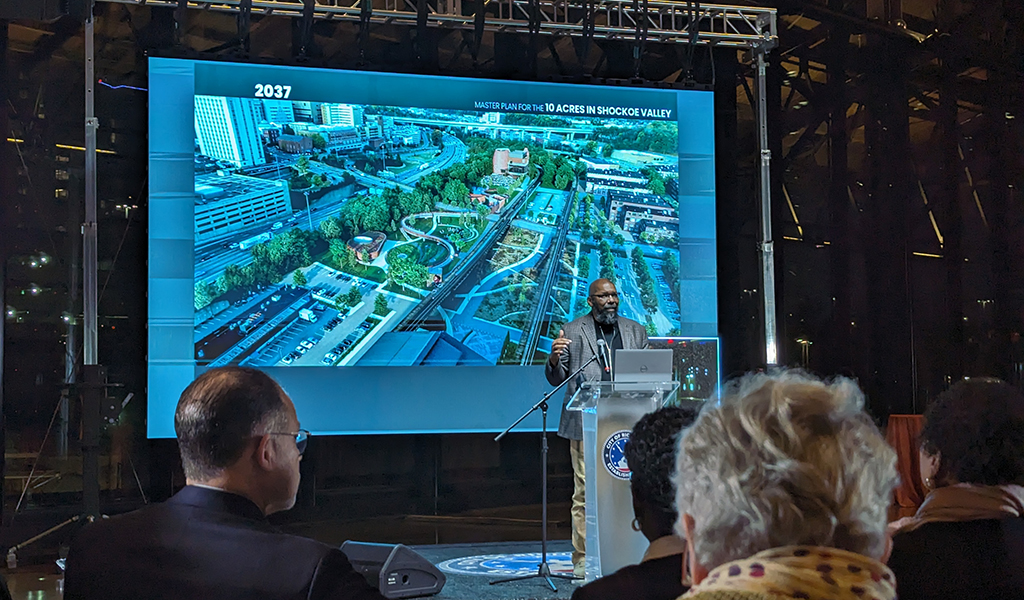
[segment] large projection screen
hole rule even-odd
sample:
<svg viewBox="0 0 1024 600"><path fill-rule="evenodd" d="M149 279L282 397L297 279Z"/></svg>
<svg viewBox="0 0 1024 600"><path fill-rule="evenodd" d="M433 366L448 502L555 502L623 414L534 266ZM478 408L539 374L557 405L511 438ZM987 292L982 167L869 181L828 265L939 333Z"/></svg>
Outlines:
<svg viewBox="0 0 1024 600"><path fill-rule="evenodd" d="M263 369L279 380L295 402L303 426L318 434L477 432L502 430L549 389L542 368L560 325L587 312L587 283L603 275L615 279L621 295L620 314L645 324L651 336L717 337L717 306L713 100L707 91L518 82L154 58L150 59L150 199L148 389L148 436L173 437L173 413L180 393L197 374L214 366L241 365ZM523 428L540 428L536 415Z"/></svg>

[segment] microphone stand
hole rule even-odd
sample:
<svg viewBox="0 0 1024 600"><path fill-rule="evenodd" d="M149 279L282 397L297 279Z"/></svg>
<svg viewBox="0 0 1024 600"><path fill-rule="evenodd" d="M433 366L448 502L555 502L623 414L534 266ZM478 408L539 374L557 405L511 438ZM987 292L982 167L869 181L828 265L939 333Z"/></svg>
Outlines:
<svg viewBox="0 0 1024 600"><path fill-rule="evenodd" d="M547 560L548 503L547 499L548 485L548 458L547 422L548 400L568 382L576 377L589 365L599 358L596 352L594 355L552 390L544 395L538 402L505 430L495 437L495 442L499 441L514 428L536 410L540 409L542 414L541 458L542 462L542 530L541 540L542 550L542 559L535 574L514 577L491 581L490 585L538 578L544 578L553 591L558 592L552 578L572 580L573 576L551 573Z"/></svg>

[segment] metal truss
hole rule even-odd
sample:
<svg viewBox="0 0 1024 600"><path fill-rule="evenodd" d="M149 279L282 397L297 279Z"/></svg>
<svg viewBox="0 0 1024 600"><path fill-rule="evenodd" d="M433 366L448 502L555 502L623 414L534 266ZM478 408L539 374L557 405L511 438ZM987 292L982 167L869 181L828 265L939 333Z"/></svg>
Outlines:
<svg viewBox="0 0 1024 600"><path fill-rule="evenodd" d="M639 29L646 29L647 42L678 43L769 49L777 45L778 38L776 9L772 8L713 4L665 0L638 2L634 0L485 0L484 31L531 34L531 15L534 5L539 14L539 33L551 35L584 35L588 27L592 27L593 38L631 40ZM303 18L303 3L299 1L275 0L227 0L205 1L189 0L184 4L190 9L237 13L250 6L252 15L276 15ZM473 30L477 24L471 8L477 3L467 0L464 12L462 0L439 0L427 10L427 22L436 27ZM369 11L369 22L376 24L417 25L418 10L415 0L379 0ZM328 0L331 4L314 4L313 15L316 19L360 22L365 18L363 0ZM139 6L179 8L179 0L99 0L104 2Z"/></svg>

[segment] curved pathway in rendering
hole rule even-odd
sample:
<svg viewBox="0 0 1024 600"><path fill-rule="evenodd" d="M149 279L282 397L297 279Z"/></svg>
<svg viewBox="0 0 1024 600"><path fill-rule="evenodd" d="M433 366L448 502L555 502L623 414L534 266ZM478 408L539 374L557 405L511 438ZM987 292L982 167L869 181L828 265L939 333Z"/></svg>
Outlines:
<svg viewBox="0 0 1024 600"><path fill-rule="evenodd" d="M424 239L438 243L444 246L448 253L447 258L440 263L433 266L442 268L450 263L456 256L457 250L453 244L448 240L419 230L415 228L410 224L412 220L423 218L430 218L436 225L436 221L435 217L458 217L469 213L449 212L424 212L410 215L402 219L401 228L402 232L410 236Z"/></svg>

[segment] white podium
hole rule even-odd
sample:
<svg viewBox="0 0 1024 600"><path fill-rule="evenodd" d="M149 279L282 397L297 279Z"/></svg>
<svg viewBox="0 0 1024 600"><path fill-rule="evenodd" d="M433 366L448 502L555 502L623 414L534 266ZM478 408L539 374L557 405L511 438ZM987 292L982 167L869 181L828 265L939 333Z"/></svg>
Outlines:
<svg viewBox="0 0 1024 600"><path fill-rule="evenodd" d="M582 412L586 493L586 582L613 572L627 565L639 563L649 543L641 533L633 531L631 524L634 518L628 468L623 451L632 428L643 415L654 411L675 399L678 382L621 383L601 381L584 383L566 408Z"/></svg>

